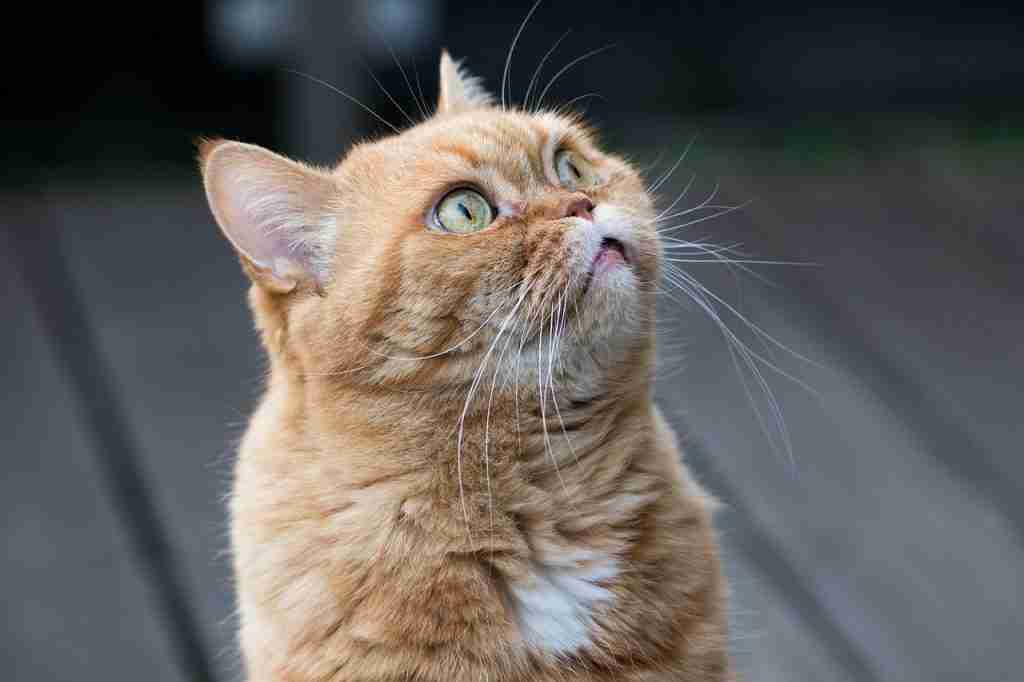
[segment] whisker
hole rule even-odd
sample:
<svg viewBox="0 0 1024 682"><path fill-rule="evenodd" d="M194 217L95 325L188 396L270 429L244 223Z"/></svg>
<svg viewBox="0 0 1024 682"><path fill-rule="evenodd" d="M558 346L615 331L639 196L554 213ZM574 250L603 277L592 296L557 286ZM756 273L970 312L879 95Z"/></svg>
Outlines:
<svg viewBox="0 0 1024 682"><path fill-rule="evenodd" d="M427 102L421 83L416 62L414 59L413 64L413 72L417 90L419 95L419 99L423 103L423 107L425 111L425 118L430 118L430 107Z"/></svg>
<svg viewBox="0 0 1024 682"><path fill-rule="evenodd" d="M388 50L404 81L422 117L421 121L429 118L429 114L425 105L425 102L417 97L417 93L414 90L406 72L400 61L397 57L393 50L389 44Z"/></svg>
<svg viewBox="0 0 1024 682"><path fill-rule="evenodd" d="M665 154L665 149L660 149L655 156L654 160L641 167L639 170L641 175L645 176L660 164Z"/></svg>
<svg viewBox="0 0 1024 682"><path fill-rule="evenodd" d="M672 243L663 245L663 249L676 258L665 258L674 262L687 262L677 256L689 254L679 253L683 250L696 250L697 254L705 254L711 256L711 259L694 259L695 262L713 262L724 264L733 272L738 286L741 284L737 270L748 274L769 286L776 286L776 283L744 264L745 254L737 250L743 244L739 241L729 245L719 245L707 242L705 237L695 241L685 240L662 235L661 239ZM720 255L724 253L743 257L741 258L726 258ZM753 260L747 259L753 264Z"/></svg>
<svg viewBox="0 0 1024 682"><path fill-rule="evenodd" d="M526 287L521 293L518 301L503 321L499 330L483 358L479 367L467 392L467 396L458 423L457 450L457 469L460 498L460 502L471 546L473 542L467 506L466 505L464 483L462 473L462 448L466 416L473 397L481 381L489 359L506 328L507 324L513 317L525 299L530 287Z"/></svg>
<svg viewBox="0 0 1024 682"><path fill-rule="evenodd" d="M685 159L696 140L698 136L694 135L690 140L677 160L665 173L660 176L658 180L647 188L647 192L651 194L655 193L671 176L679 166Z"/></svg>
<svg viewBox="0 0 1024 682"><path fill-rule="evenodd" d="M385 95L388 99L402 114L409 123L414 127L417 123L396 100L383 84L382 84L368 64L363 61L363 66L372 79Z"/></svg>
<svg viewBox="0 0 1024 682"><path fill-rule="evenodd" d="M502 361L514 337L514 331L517 325L513 323L512 329L508 335L505 343L495 362L495 370L493 374L486 414L483 450L486 486L488 500L489 534L491 542L491 550L492 556L494 551L493 541L494 537L494 513L493 494L491 482L489 450L489 430L495 390Z"/></svg>
<svg viewBox="0 0 1024 682"><path fill-rule="evenodd" d="M333 85L321 79L297 70L286 68L284 71L307 79L313 82L323 86L342 96L358 106L392 130L395 134L400 134L400 130L372 109L356 98Z"/></svg>
<svg viewBox="0 0 1024 682"><path fill-rule="evenodd" d="M693 250L697 253L701 253L712 255L725 253L740 256L746 256L746 254L738 252L738 248L742 246L742 242L734 242L730 244L718 244L708 241L706 236L695 240L689 240L663 235L661 237L662 241L670 243L662 245L664 249L672 253L672 255L686 255L677 253L677 251L686 249Z"/></svg>
<svg viewBox="0 0 1024 682"><path fill-rule="evenodd" d="M717 244L707 241L705 237L696 241L679 240L671 238L662 237L674 243L663 244L666 260L682 260L691 257L695 260L707 260L726 264L729 269L734 271L738 269L774 287L774 283L740 262L744 260L752 260L747 254L738 250L742 242L734 242L730 244ZM710 256L710 259L698 258L701 256Z"/></svg>
<svg viewBox="0 0 1024 682"><path fill-rule="evenodd" d="M742 259L713 258L709 259L695 259L665 258L667 260L678 263L709 264L735 264L758 265L802 266L820 266L820 264L813 262L791 261L756 260Z"/></svg>
<svg viewBox="0 0 1024 682"><path fill-rule="evenodd" d="M773 391L757 365L758 361L779 372L789 376L778 367L755 352L730 329L701 290L693 287L688 276L679 269L666 271L668 281L674 284L705 312L716 325L726 341L726 346L754 413L773 450L778 450L772 431L768 426L750 389L743 371L736 357L737 352L745 365L754 377L765 396L773 413L774 421L788 459L792 464L794 460L792 447L784 417Z"/></svg>
<svg viewBox="0 0 1024 682"><path fill-rule="evenodd" d="M706 205L702 204L690 208L681 210L671 214L655 219L659 222L664 222L705 209L715 210L734 209L739 208L735 205L717 204L710 204Z"/></svg>
<svg viewBox="0 0 1024 682"><path fill-rule="evenodd" d="M549 50L543 56L535 70L528 85L523 101L523 109L530 111L536 111L530 108L530 98L539 76L543 68L547 61L552 55L562 41L571 33L572 29L570 28L563 33L555 42Z"/></svg>
<svg viewBox="0 0 1024 682"><path fill-rule="evenodd" d="M732 206L726 209L719 211L707 216L703 216L699 218L676 225L658 229L657 231L659 234L683 229L715 218L723 216L744 208L751 202L745 202L737 206Z"/></svg>
<svg viewBox="0 0 1024 682"><path fill-rule="evenodd" d="M517 355L514 367L513 380L513 400L516 424L517 450L517 454L522 453L522 439L520 409L520 390L519 377L521 366L523 350L525 345L527 332L532 315L528 312L526 322L520 332L520 338L517 351Z"/></svg>
<svg viewBox="0 0 1024 682"><path fill-rule="evenodd" d="M693 173L689 180L675 200L660 213L651 221L656 223L669 218L664 217L671 212L675 207L687 194L697 177L697 173ZM703 204L680 212L680 214L686 214L703 208Z"/></svg>
<svg viewBox="0 0 1024 682"><path fill-rule="evenodd" d="M549 370L549 385L551 389L552 403L554 407L564 438L576 465L579 466L579 459L565 425L560 409L552 381L552 377ZM566 297L563 292L562 301L562 310L557 335L559 346L559 357L560 355L560 349L565 322L564 317L564 308L566 301Z"/></svg>
<svg viewBox="0 0 1024 682"><path fill-rule="evenodd" d="M545 383L543 378L544 374L543 369L544 365L542 352L543 346L543 326L542 324L540 342L538 348L538 392L540 396L540 407L545 450L554 467L556 475L559 480L566 502L571 503L572 498L566 485L552 447L546 419L546 413L547 391L550 386L553 392L553 384L550 379L551 367L551 361L553 354L553 338L549 338L548 361L549 380ZM553 321L553 315L547 319Z"/></svg>
<svg viewBox="0 0 1024 682"><path fill-rule="evenodd" d="M710 297L738 319L746 326L757 335L782 351L819 369L825 369L821 364L803 355L780 342L758 325L744 315L732 305L713 292L691 275L681 270L677 270L678 274L682 276L686 281ZM818 395L817 391L802 381L769 362L765 360L765 364L777 372L793 381L813 394Z"/></svg>
<svg viewBox="0 0 1024 682"><path fill-rule="evenodd" d="M539 110L549 90L562 75L574 66L584 60L615 47L617 43L612 43L590 51L571 61L561 69L551 78L546 86L542 91L536 102L536 110Z"/></svg>
<svg viewBox="0 0 1024 682"><path fill-rule="evenodd" d="M707 197L699 204L681 213L684 214L697 210L707 208L712 200L716 197L720 189L720 183L716 180L714 187ZM668 212L667 211L657 217L655 221L663 221L671 218L663 215ZM689 189L690 183L684 189L684 193ZM724 207L731 209L736 207L729 206ZM692 178L690 182L692 183Z"/></svg>
<svg viewBox="0 0 1024 682"><path fill-rule="evenodd" d="M604 96L597 92L589 92L573 98L558 106L556 110L560 112L567 113L571 111L572 105L579 101L590 98L595 98L607 101ZM585 109L579 113L585 113Z"/></svg>
<svg viewBox="0 0 1024 682"><path fill-rule="evenodd" d="M366 347L366 350L384 359L400 361L420 361L434 359L456 351L471 340L484 329L505 304L505 301L496 307L473 332L457 343L441 351L427 355L421 356L393 356L381 353L372 348ZM499 289L500 292L507 292L512 291L521 286L523 282L519 282L505 289Z"/></svg>
<svg viewBox="0 0 1024 682"><path fill-rule="evenodd" d="M518 41L530 19L543 0L536 0L518 28L515 34L506 59L503 72L501 87L501 103L502 109L507 109L507 97L511 63Z"/></svg>

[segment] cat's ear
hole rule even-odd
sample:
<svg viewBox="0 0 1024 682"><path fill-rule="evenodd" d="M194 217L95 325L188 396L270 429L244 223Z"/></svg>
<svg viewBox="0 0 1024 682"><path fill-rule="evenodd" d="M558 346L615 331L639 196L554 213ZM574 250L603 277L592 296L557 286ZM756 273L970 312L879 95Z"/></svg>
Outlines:
<svg viewBox="0 0 1024 682"><path fill-rule="evenodd" d="M199 158L208 202L218 224L226 237L242 257L244 268L253 280L272 291L287 293L306 281L319 289L328 276L336 225L329 209L338 189L327 173L283 157L257 146L238 142L215 140L201 143Z"/></svg>
<svg viewBox="0 0 1024 682"><path fill-rule="evenodd" d="M457 113L463 111L489 106L493 104L494 98L483 86L480 78L471 75L462 67L461 62L452 59L447 50L443 50L441 55L440 68L440 91L437 110L438 114Z"/></svg>

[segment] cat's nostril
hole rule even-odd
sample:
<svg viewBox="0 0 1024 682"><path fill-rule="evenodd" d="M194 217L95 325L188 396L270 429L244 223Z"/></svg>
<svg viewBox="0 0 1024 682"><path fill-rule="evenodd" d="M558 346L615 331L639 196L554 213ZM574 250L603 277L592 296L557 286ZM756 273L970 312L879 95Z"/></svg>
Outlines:
<svg viewBox="0 0 1024 682"><path fill-rule="evenodd" d="M574 197L569 201L564 214L565 217L574 217L583 218L587 220L593 220L592 212L595 207L594 203L587 197L579 195Z"/></svg>

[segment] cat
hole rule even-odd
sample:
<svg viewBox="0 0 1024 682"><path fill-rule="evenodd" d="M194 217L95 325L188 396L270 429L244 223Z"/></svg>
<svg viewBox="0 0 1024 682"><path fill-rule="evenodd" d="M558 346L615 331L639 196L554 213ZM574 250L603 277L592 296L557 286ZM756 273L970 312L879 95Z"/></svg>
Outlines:
<svg viewBox="0 0 1024 682"><path fill-rule="evenodd" d="M252 282L248 299L271 365L266 390L241 444L230 508L243 657L250 681L672 681L733 679L726 649L725 586L711 518L715 503L686 472L675 436L652 401L655 293L662 260L652 201L638 173L625 160L601 151L591 130L574 114L505 108L445 52L436 114L400 133L355 145L334 169L317 169L243 142L216 140L201 144L200 163L209 207Z"/></svg>

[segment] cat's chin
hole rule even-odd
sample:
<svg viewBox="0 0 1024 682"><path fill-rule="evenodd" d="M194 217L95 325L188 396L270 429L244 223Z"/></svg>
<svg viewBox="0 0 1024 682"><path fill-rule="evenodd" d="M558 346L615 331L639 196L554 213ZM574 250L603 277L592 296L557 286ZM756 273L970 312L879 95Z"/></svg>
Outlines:
<svg viewBox="0 0 1024 682"><path fill-rule="evenodd" d="M624 261L612 256L611 261L603 260L596 264L594 270L590 273L583 296L583 303L588 307L621 307L628 304L635 295L636 279L633 269Z"/></svg>
<svg viewBox="0 0 1024 682"><path fill-rule="evenodd" d="M638 331L639 327L636 323L643 317L643 300L636 271L633 265L620 255L603 253L596 258L580 303L581 327L590 341L604 345L617 339L626 340Z"/></svg>

